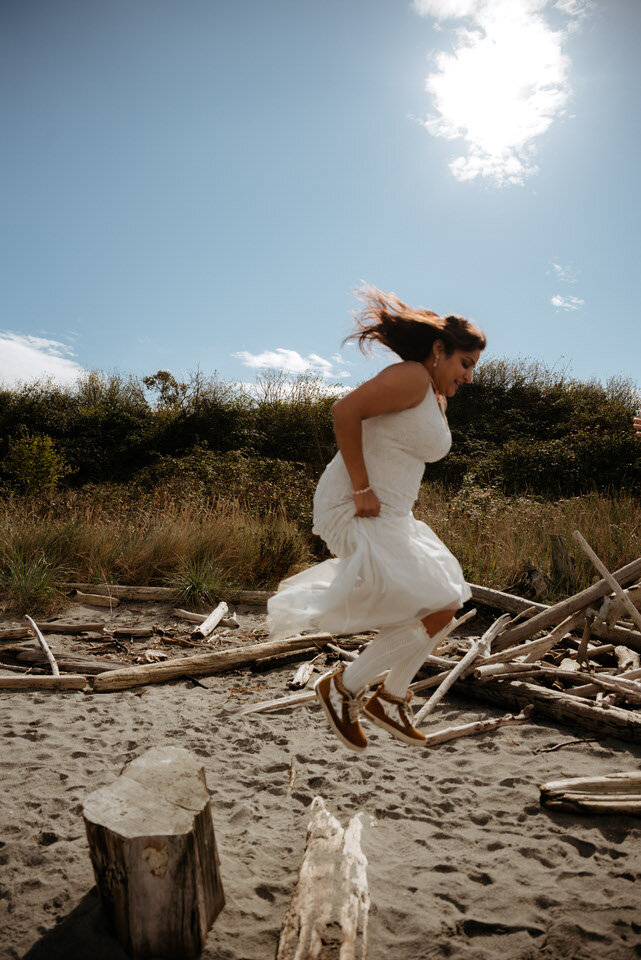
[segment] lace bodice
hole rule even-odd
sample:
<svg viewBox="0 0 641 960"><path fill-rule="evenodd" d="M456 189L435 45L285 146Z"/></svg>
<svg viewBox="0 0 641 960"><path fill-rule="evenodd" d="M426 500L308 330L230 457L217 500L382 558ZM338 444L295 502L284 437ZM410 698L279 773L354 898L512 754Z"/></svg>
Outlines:
<svg viewBox="0 0 641 960"><path fill-rule="evenodd" d="M383 504L404 511L410 509L418 494L426 462L435 462L446 455L451 445L451 433L431 384L424 398L416 407L369 418L362 423L363 450L370 484ZM339 451L326 469L318 485L316 499L317 505L335 503L352 499L352 485L341 454Z"/></svg>

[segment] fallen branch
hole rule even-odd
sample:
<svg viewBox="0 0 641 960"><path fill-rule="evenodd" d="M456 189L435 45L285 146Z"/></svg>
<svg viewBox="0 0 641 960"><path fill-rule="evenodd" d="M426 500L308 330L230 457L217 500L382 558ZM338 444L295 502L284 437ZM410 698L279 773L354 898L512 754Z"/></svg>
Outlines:
<svg viewBox="0 0 641 960"><path fill-rule="evenodd" d="M192 637L198 639L203 639L210 635L217 626L229 610L227 603L222 600L216 607L207 617L203 622L194 628L191 632Z"/></svg>
<svg viewBox="0 0 641 960"><path fill-rule="evenodd" d="M27 675L8 677L0 676L0 690L82 690L87 687L87 677L78 675L68 675L62 676L58 675L53 676Z"/></svg>
<svg viewBox="0 0 641 960"><path fill-rule="evenodd" d="M105 595L90 593L85 593L77 590L74 591L72 599L77 602L94 606L107 607L112 608L118 606L121 601L117 598L109 595Z"/></svg>
<svg viewBox="0 0 641 960"><path fill-rule="evenodd" d="M488 732L503 726L523 723L529 720L534 708L528 704L518 715L508 714L502 717L478 721L448 728L432 733L427 734L427 738L424 744L425 747L431 747L456 739Z"/></svg>
<svg viewBox="0 0 641 960"><path fill-rule="evenodd" d="M30 616L25 615L25 619L28 623L40 645L46 656L49 662L53 676L57 677L61 674L53 654L50 648L37 625Z"/></svg>
<svg viewBox="0 0 641 960"><path fill-rule="evenodd" d="M222 651L179 658L160 663L129 667L96 677L94 684L94 692L105 692L130 688L151 683L159 683L190 676L205 676L236 669L269 658L297 650L314 649L320 644L332 638L327 632L315 635L299 636L282 640L253 644Z"/></svg>

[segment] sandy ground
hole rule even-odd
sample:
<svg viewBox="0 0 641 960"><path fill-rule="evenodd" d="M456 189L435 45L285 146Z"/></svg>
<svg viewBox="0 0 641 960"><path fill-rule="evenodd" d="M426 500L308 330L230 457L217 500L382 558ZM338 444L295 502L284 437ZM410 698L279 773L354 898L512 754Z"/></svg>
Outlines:
<svg viewBox="0 0 641 960"><path fill-rule="evenodd" d="M202 679L205 689L187 680L108 694L2 692L2 788L0 860L0 956L78 960L120 960L125 956L103 927L81 816L83 798L91 791L115 779L124 764L153 745L181 745L201 757L207 774L227 903L209 935L204 957L219 960L265 960L274 956L281 922L297 878L313 796L320 794L344 825L358 810L364 813L363 835L372 904L369 927L369 960L419 960L444 957L489 960L499 956L516 960L623 960L641 956L641 909L633 883L641 878L641 821L628 817L597 817L550 813L539 806L538 784L549 779L640 768L641 747L610 739L542 753L541 748L589 734L541 722L440 746L429 753L407 747L369 726L370 745L364 755L351 755L333 737L317 707L239 718L241 704L284 694L295 665L259 673L243 672ZM502 714L499 709L448 697L433 717L434 728ZM71 642L57 640L57 649L70 649ZM261 621L250 617L243 624L249 629Z"/></svg>

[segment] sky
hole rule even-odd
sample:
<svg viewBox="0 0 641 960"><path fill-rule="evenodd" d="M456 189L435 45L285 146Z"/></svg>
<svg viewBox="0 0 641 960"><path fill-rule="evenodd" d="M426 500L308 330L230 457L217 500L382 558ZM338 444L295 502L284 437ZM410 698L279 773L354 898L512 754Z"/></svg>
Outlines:
<svg viewBox="0 0 641 960"><path fill-rule="evenodd" d="M394 359L388 352L368 361L342 339L353 329L354 290L366 282L441 314L462 313L484 328L488 339L487 357L532 358L581 378L641 377L641 331L635 284L640 259L639 196L641 3L637 0L326 0L321 4L294 0L0 0L0 106L2 111L0 213L0 382L8 385L45 376L71 384L84 369L147 375L167 369L179 377L196 370L245 383L267 368L319 375L329 383L357 384Z"/></svg>

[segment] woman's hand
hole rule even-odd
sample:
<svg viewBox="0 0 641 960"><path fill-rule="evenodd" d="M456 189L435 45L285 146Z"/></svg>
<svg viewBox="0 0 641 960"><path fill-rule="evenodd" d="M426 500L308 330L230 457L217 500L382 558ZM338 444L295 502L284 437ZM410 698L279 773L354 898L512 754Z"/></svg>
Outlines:
<svg viewBox="0 0 641 960"><path fill-rule="evenodd" d="M638 438L641 438L641 416L635 416L633 420L633 426Z"/></svg>
<svg viewBox="0 0 641 960"><path fill-rule="evenodd" d="M356 508L355 515L358 517L375 517L379 515L381 507L380 502L374 491L370 490L365 493L353 495Z"/></svg>

